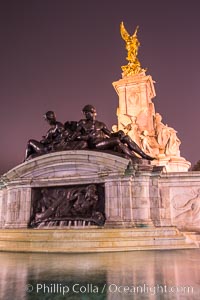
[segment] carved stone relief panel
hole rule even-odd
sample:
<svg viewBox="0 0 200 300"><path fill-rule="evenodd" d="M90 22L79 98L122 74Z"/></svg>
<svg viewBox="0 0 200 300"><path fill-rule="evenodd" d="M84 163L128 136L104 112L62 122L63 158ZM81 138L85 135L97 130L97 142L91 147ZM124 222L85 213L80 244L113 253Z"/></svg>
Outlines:
<svg viewBox="0 0 200 300"><path fill-rule="evenodd" d="M31 215L30 222L29 226L35 228L61 226L59 227L68 226L76 226L97 225L102 226L105 221L105 199L104 184L88 184L86 185L67 186L59 187L48 187L32 188L32 196Z"/></svg>

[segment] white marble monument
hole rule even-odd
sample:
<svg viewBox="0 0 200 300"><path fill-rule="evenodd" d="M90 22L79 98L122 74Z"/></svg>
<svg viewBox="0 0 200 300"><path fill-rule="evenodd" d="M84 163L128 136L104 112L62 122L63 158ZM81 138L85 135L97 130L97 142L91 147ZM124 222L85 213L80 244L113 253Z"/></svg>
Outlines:
<svg viewBox="0 0 200 300"><path fill-rule="evenodd" d="M138 52L138 48L140 44L137 38L137 27L134 35L130 37L122 22L121 27L121 34L126 43L128 65L122 67L123 72L120 80L113 82L113 85L119 97L119 105L117 109L118 124L115 130L123 130L148 154L156 158L153 163L154 165L165 166L165 172L185 172L190 168L191 164L182 157L180 155L180 147L181 141L177 136L177 132L171 127L162 123L162 117L156 110L152 100L156 95L153 81L151 75L146 75L146 71L141 67L137 57Z"/></svg>
<svg viewBox="0 0 200 300"><path fill-rule="evenodd" d="M128 159L115 152L94 151L90 149L81 150L51 149L49 153L33 157L4 174L0 181L0 250L13 251L70 252L128 251L154 249L182 249L199 247L200 217L200 172L187 172L191 164L180 156L180 141L175 130L162 122L162 116L156 111L152 100L155 96L154 83L150 75L146 75L145 70L141 68L140 63L137 57L139 44L137 37L137 28L132 36L129 35L122 22L121 27L121 34L126 43L128 65L122 66L122 79L112 83L119 97L119 105L117 109L118 124L113 127L113 131L122 130L127 134L142 148L144 152L156 158L151 163L142 159Z"/></svg>

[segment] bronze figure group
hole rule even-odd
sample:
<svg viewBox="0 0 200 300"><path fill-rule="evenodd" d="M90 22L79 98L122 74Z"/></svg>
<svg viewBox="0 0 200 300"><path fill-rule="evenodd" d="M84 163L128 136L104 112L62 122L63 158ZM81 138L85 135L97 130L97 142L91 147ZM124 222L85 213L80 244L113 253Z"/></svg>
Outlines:
<svg viewBox="0 0 200 300"><path fill-rule="evenodd" d="M28 141L26 151L25 160L28 160L42 154L50 153L55 151L72 150L80 150L87 149L100 151L111 151L115 154L122 155L123 157L137 161L141 158L149 160L153 160L154 159L142 151L140 147L127 135L122 130L115 132L111 132L104 123L96 120L96 115L97 115L95 107L91 105L85 105L82 111L85 117L78 122L74 121L65 123L64 125L56 120L55 112L49 110L44 116L50 127L46 135L42 139L40 142L32 139Z"/></svg>

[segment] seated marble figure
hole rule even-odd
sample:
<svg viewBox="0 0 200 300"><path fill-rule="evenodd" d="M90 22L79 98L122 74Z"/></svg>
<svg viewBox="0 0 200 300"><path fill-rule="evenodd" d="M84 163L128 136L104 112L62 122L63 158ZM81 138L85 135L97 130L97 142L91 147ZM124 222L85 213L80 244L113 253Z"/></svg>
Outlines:
<svg viewBox="0 0 200 300"><path fill-rule="evenodd" d="M127 158L136 160L142 158L149 160L153 160L154 159L142 151L138 145L127 135L123 131L111 132L104 123L96 120L96 115L97 115L95 107L91 105L86 105L82 110L85 117L78 122L74 121L70 122L67 121L64 125L56 120L55 112L49 111L44 115L46 120L51 127L41 141L29 140L27 146L25 160L32 158L39 155L49 153L54 151L87 149L104 151L105 150L110 150Z"/></svg>

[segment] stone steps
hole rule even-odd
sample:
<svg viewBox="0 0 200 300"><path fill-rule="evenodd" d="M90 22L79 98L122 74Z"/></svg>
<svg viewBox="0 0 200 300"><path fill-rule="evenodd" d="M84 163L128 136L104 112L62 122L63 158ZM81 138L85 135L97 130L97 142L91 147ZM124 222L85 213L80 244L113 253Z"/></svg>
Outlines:
<svg viewBox="0 0 200 300"><path fill-rule="evenodd" d="M177 234L182 235L179 230L175 227L154 227L132 228L107 228L94 226L89 228L73 228L67 229L69 228L61 229L56 228L54 229L1 229L0 232L3 236L4 233L7 236L12 236L13 234L18 235L23 235L21 236L27 235L34 236L43 235L41 236L47 235L47 236L51 233L55 235L59 235L60 236L68 234L68 236L73 235L77 237L81 237L88 234L90 238L100 236L105 236L105 234L112 237L117 236L115 237L127 236L134 237L134 236L138 237L138 234L144 236L149 236L172 235L177 236Z"/></svg>
<svg viewBox="0 0 200 300"><path fill-rule="evenodd" d="M104 228L78 229L41 229L43 230L37 229L36 230L30 229L8 229L0 230L0 251L39 252L61 252L65 253L78 252L100 252L123 251L165 249L179 249L198 248L195 243L186 242L186 237L182 234L174 227L164 227L160 228L130 228L108 229Z"/></svg>

